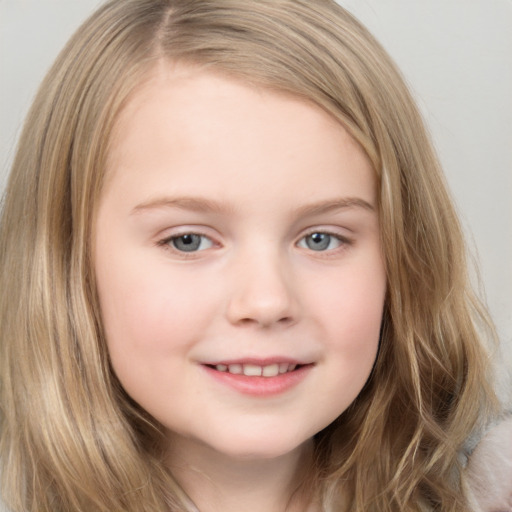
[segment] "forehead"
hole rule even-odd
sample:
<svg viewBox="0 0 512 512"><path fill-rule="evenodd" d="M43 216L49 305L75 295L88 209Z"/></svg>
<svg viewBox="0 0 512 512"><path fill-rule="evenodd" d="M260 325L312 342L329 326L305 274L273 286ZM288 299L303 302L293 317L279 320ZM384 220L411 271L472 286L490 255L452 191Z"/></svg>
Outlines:
<svg viewBox="0 0 512 512"><path fill-rule="evenodd" d="M218 112L227 107L243 110L248 101L256 99L262 106L280 103L279 118L276 111L275 121L281 120L283 124L295 121L298 109L301 109L300 117L307 123L320 123L324 125L330 125L351 140L355 146L360 147L345 130L341 121L335 118L335 114L328 112L316 104L314 100L306 97L303 91L291 92L278 87L259 84L257 79L247 79L213 66L165 59L161 59L144 74L129 96L124 100L122 109L116 116L112 139L116 143L126 135L126 128L130 121L141 114L153 101L155 94L159 96L159 100L185 108L192 114L203 108L204 101L211 102L210 109L218 103ZM258 113L254 109L246 119L249 125L250 119L258 119ZM225 109L219 124L228 122ZM190 115L191 120L198 118ZM266 112L262 109L262 115Z"/></svg>
<svg viewBox="0 0 512 512"><path fill-rule="evenodd" d="M214 173L225 182L240 190L240 176L260 178L262 183L271 180L274 186L290 187L290 177L296 186L300 188L302 179L313 171L319 176L327 170L332 174L329 179L336 179L337 171L347 170L345 180L357 182L362 171L373 184L374 178L369 162L361 148L340 123L313 103L293 95L251 85L216 72L199 67L172 63L160 63L130 97L118 118L113 135L108 162L109 179L121 174L126 175L139 171L141 188L148 173L159 174L163 181L170 178L176 184L193 175L197 178L194 185L199 190L205 178ZM257 180L253 178L253 186L259 186ZM284 169L293 170L293 177Z"/></svg>

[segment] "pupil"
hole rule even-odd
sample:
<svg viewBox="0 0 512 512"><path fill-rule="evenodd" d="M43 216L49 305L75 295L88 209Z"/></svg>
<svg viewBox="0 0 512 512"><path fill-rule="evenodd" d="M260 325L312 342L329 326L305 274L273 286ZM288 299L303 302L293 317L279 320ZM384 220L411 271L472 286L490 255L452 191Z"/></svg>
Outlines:
<svg viewBox="0 0 512 512"><path fill-rule="evenodd" d="M328 248L330 241L330 235L323 233L312 233L307 239L307 244L310 249L315 250L324 250Z"/></svg>
<svg viewBox="0 0 512 512"><path fill-rule="evenodd" d="M185 252L191 252L196 251L199 247L201 243L201 236L194 234L185 234L180 236L173 240L173 244L176 249Z"/></svg>

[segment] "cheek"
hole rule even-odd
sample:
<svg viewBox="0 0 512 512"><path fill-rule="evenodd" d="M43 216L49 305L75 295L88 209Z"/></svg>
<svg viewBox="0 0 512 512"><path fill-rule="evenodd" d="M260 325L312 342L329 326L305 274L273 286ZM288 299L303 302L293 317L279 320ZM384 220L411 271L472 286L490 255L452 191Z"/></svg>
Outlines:
<svg viewBox="0 0 512 512"><path fill-rule="evenodd" d="M208 317L209 303L202 299L198 301L198 293L193 283L180 281L179 276L166 276L160 272L152 274L151 270L145 270L143 275L138 276L133 274L127 279L126 274L117 272L108 276L99 286L100 303L103 323L112 357L119 347L125 352L129 348L147 356L154 354L155 356L164 355L185 345L194 337L194 332L199 331L201 321Z"/></svg>
<svg viewBox="0 0 512 512"><path fill-rule="evenodd" d="M165 275L162 268L157 271L147 269L142 273L136 271L126 272L127 268L121 265L107 274L98 273L98 288L102 318L111 363L114 371L127 393L144 408L157 417L159 411L165 410L166 402L180 403L182 397L179 391L187 379L185 364L190 348L199 338L204 320L209 314L208 305L203 299L199 302L193 285Z"/></svg>
<svg viewBox="0 0 512 512"><path fill-rule="evenodd" d="M328 410L330 402L335 417L345 410L357 396L365 384L373 367L378 350L386 287L385 274L382 266L372 265L369 267L353 268L340 272L323 283L324 292L320 293L318 286L310 294L310 304L318 321L317 325L326 350L325 367L330 376L328 388L322 398Z"/></svg>
<svg viewBox="0 0 512 512"><path fill-rule="evenodd" d="M386 279L383 265L377 257L365 264L349 265L327 275L322 279L317 275L307 278L310 284L308 295L310 308L315 311L315 315L329 332L329 341L335 345L348 346L355 345L354 349L363 348L366 342L370 342L379 336L386 291Z"/></svg>

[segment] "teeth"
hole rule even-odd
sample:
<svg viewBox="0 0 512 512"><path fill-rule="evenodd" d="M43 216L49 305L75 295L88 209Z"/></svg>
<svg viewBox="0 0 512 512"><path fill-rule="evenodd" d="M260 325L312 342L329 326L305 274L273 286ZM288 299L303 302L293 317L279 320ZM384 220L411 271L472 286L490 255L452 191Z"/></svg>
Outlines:
<svg viewBox="0 0 512 512"><path fill-rule="evenodd" d="M280 363L279 366L279 372L280 374L288 372L289 366L291 366L287 363Z"/></svg>
<svg viewBox="0 0 512 512"><path fill-rule="evenodd" d="M273 377L278 375L279 373L279 365L277 364L272 364L274 365L270 365L263 367L262 371L262 375L265 377Z"/></svg>
<svg viewBox="0 0 512 512"><path fill-rule="evenodd" d="M274 377L278 375L296 370L297 364L279 363L269 365L263 366L251 364L230 364L229 366L224 364L217 364L215 367L216 371L225 372L238 375L242 374L246 376L253 376Z"/></svg>
<svg viewBox="0 0 512 512"><path fill-rule="evenodd" d="M243 366L240 364L231 364L233 365L229 365L229 373L236 374L240 374L244 373L243 370Z"/></svg>
<svg viewBox="0 0 512 512"><path fill-rule="evenodd" d="M244 375L249 376L261 376L262 374L262 367L257 365L245 364L243 368L243 371Z"/></svg>

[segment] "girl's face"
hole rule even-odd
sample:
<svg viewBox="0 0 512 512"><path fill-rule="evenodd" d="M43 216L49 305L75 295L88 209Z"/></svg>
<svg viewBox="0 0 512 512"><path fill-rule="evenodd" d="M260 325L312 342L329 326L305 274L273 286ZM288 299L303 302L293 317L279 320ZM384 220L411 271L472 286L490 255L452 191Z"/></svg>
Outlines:
<svg viewBox="0 0 512 512"><path fill-rule="evenodd" d="M236 458L274 457L290 453L340 415L358 395L370 374L377 352L386 283L379 236L374 173L363 151L342 126L313 104L264 89L257 89L219 75L189 67L162 68L131 98L117 124L95 230L95 269L104 326L113 369L128 394L167 428L170 443L179 440Z"/></svg>

